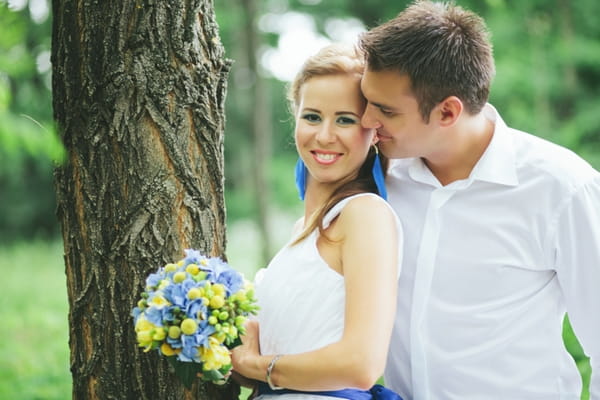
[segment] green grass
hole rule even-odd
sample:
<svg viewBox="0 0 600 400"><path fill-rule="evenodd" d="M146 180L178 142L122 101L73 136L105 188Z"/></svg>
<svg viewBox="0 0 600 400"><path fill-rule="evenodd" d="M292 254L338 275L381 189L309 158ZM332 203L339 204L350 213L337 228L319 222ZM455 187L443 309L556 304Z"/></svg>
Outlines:
<svg viewBox="0 0 600 400"><path fill-rule="evenodd" d="M7 246L0 245L0 271L3 277L2 294L0 298L0 319L3 323L3 339L0 343L0 399L37 400L62 400L71 398L71 376L69 370L68 324L68 304L66 290L66 278L64 270L62 243L58 242L49 243L38 241ZM567 321L564 331L565 345L574 357L583 376L584 388L581 399L585 400L589 399L588 387L591 371L589 364ZM243 388L240 399L246 399L250 392Z"/></svg>
<svg viewBox="0 0 600 400"><path fill-rule="evenodd" d="M58 243L32 242L34 243L13 245L9 247L0 247L0 270L3 276L2 293L0 300L0 319L3 323L3 338L0 342L0 399L38 400L62 400L71 398L71 379L69 369L68 324L68 305L66 287L66 279L62 258L62 244Z"/></svg>

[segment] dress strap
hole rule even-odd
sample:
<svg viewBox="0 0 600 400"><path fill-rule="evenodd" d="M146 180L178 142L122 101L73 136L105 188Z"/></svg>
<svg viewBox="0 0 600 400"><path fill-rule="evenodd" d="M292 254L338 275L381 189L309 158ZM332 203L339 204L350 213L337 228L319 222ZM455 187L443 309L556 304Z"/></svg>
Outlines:
<svg viewBox="0 0 600 400"><path fill-rule="evenodd" d="M327 228L334 219L340 214L343 209L347 204L349 202L353 199L358 197L369 196L373 196L384 201L386 201L374 193L367 192L365 193L361 193L350 196L343 199L333 206L325 216L323 219L323 227Z"/></svg>

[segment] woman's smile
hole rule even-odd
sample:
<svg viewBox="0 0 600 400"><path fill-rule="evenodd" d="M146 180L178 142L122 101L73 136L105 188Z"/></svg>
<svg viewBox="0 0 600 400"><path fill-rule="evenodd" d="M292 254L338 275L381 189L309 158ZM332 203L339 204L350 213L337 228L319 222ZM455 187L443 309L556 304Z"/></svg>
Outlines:
<svg viewBox="0 0 600 400"><path fill-rule="evenodd" d="M314 150L310 152L317 163L325 165L329 165L334 163L344 154L342 153L334 152L318 150Z"/></svg>

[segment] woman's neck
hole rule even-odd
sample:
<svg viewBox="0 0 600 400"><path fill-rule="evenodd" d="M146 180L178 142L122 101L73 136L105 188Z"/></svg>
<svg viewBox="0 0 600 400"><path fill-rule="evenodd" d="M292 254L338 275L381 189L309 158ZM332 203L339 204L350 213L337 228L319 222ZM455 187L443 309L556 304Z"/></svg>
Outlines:
<svg viewBox="0 0 600 400"><path fill-rule="evenodd" d="M335 187L327 185L313 184L307 183L304 202L304 228L306 225L311 220L311 216L327 202L331 196L335 189Z"/></svg>

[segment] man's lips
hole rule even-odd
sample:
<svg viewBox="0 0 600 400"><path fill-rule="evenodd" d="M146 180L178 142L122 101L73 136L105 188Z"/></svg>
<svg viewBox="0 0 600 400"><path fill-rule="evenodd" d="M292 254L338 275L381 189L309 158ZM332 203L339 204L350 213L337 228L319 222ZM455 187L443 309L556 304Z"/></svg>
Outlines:
<svg viewBox="0 0 600 400"><path fill-rule="evenodd" d="M388 135L383 134L378 131L377 133L377 137L379 140L380 141L388 141L392 140L392 137Z"/></svg>

